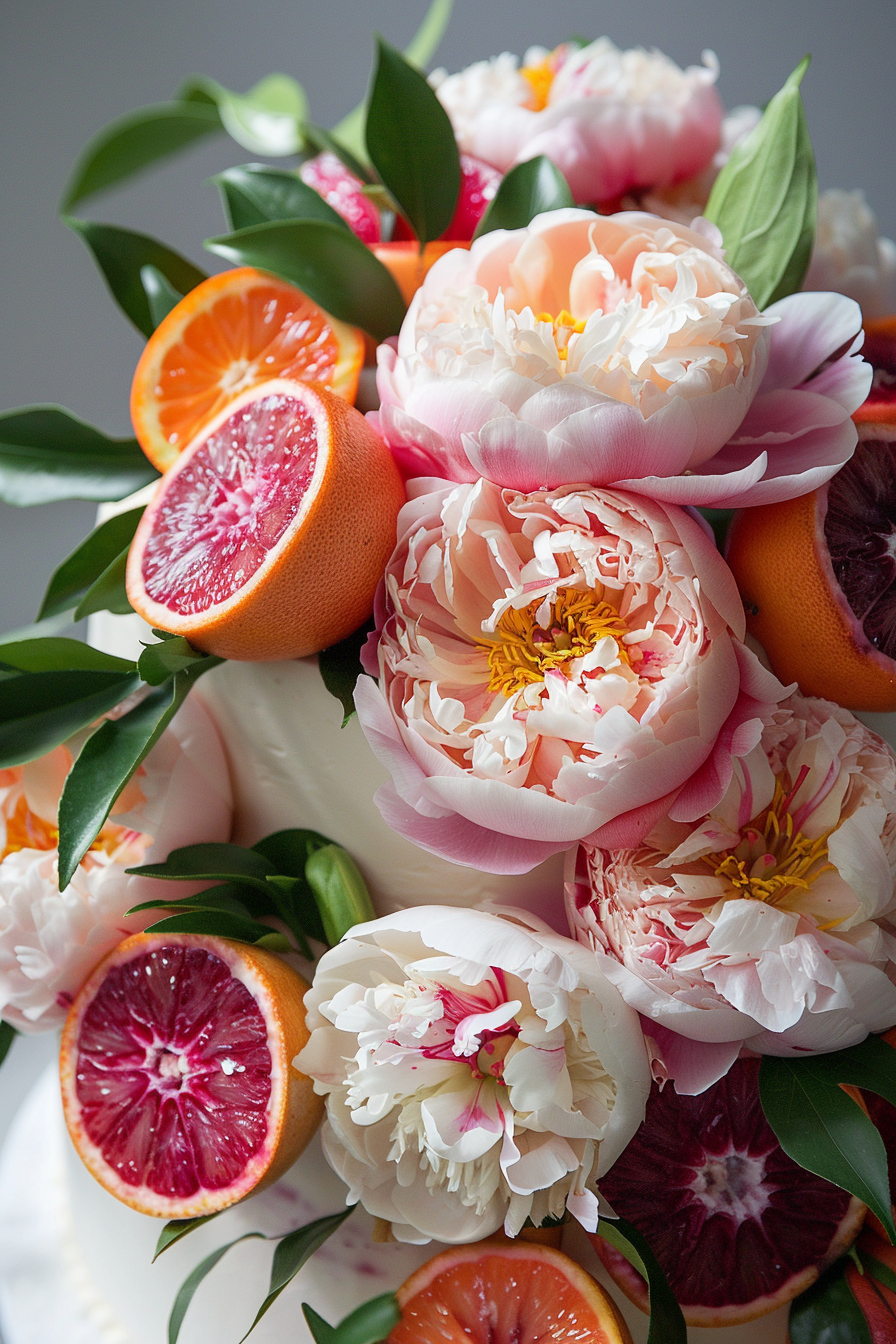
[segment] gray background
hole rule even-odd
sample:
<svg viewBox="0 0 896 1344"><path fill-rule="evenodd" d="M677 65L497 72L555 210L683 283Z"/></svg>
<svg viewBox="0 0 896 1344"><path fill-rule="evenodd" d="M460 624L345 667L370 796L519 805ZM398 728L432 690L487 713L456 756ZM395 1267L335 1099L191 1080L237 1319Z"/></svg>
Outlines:
<svg viewBox="0 0 896 1344"><path fill-rule="evenodd" d="M3 0L0 96L2 211L0 408L56 400L111 433L127 434L127 390L142 341L110 300L85 248L56 218L56 207L72 164L88 137L107 122L141 104L166 100L185 76L202 72L239 91L276 69L296 76L306 86L315 120L330 126L360 99L369 73L374 27L399 46L408 40L425 10L425 0L144 0ZM619 45L656 45L683 65L697 61L704 46L715 50L721 63L720 91L727 105L768 100L807 50L814 55L803 89L823 186L864 187L885 233L896 237L896 198L891 121L896 6L893 0L641 0L625 6L563 0L456 0L455 16L437 58L451 70L508 47L520 52L533 41L550 46L574 34L609 36ZM85 203L89 216L154 234L210 270L218 268L201 241L224 227L215 190L203 182L210 174L251 157L222 136L127 186ZM51 570L92 525L93 505L71 503L19 511L0 504L0 631L32 621ZM31 1073L53 1050L45 1039L40 1050L17 1041L0 1085L0 1128Z"/></svg>

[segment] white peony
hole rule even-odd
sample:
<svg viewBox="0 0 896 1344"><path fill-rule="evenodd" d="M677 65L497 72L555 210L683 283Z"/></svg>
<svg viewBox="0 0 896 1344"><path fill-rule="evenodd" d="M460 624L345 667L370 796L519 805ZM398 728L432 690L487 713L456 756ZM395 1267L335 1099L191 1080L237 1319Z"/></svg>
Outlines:
<svg viewBox="0 0 896 1344"><path fill-rule="evenodd" d="M529 1217L536 1225L569 1211L591 1231L597 1226L597 1201L592 1186L622 1152L642 1120L650 1081L645 1043L636 1016L583 949L520 912L462 911L436 906L408 910L357 927L323 957L305 1002L311 1039L294 1063L328 1099L322 1144L329 1162L349 1187L348 1201L391 1223L399 1241L472 1242L503 1228L513 1237Z"/></svg>
<svg viewBox="0 0 896 1344"><path fill-rule="evenodd" d="M866 319L884 316L896 312L896 242L879 234L877 221L862 191L827 190L819 196L817 233L814 252L803 286L805 290L828 290L845 294L858 302Z"/></svg>

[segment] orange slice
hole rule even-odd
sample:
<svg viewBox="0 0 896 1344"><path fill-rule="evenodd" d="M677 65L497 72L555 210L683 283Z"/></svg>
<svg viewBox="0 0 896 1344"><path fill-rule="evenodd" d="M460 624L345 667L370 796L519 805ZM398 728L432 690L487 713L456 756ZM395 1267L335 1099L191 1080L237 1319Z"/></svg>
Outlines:
<svg viewBox="0 0 896 1344"><path fill-rule="evenodd" d="M154 627L184 636L197 648L226 658L259 661L302 657L329 647L357 629L372 612L375 592L395 543L397 514L404 500L404 486L388 448L358 411L320 386L277 379L240 395L205 428L163 478L138 527L127 562L127 591L132 607Z"/></svg>
<svg viewBox="0 0 896 1344"><path fill-rule="evenodd" d="M161 472L167 469L197 433L241 392L277 377L322 383L348 401L353 403L365 352L362 333L325 313L293 285L252 268L239 268L211 277L195 288L170 312L150 338L138 364L132 385L130 409L135 433L146 455Z"/></svg>
<svg viewBox="0 0 896 1344"><path fill-rule="evenodd" d="M303 997L309 986L286 962L267 950L221 938L182 934L140 933L125 940L95 969L70 1008L62 1037L61 1076L64 1113L72 1141L88 1169L109 1193L140 1212L172 1220L215 1213L282 1175L297 1158L314 1133L322 1115L322 1100L314 1094L312 1082L293 1068L290 1061L307 1040Z"/></svg>

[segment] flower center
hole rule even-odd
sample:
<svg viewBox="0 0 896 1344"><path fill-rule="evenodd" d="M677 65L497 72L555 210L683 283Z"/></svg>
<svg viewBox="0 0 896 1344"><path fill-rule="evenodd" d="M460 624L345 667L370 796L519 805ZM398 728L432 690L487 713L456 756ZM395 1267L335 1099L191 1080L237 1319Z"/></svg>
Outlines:
<svg viewBox="0 0 896 1344"><path fill-rule="evenodd" d="M713 867L716 876L730 884L738 897L758 900L774 904L793 892L806 891L821 874L834 869L828 861L828 832L812 840L796 829L789 806L807 771L805 766L796 784L786 795L780 776L776 782L774 799L764 818L743 829L740 843L733 849L705 856L703 862Z"/></svg>
<svg viewBox="0 0 896 1344"><path fill-rule="evenodd" d="M565 360L568 356L569 341L572 335L583 333L586 325L585 320L578 320L566 309L562 309L560 313L555 316L547 312L542 312L536 315L536 321L550 323L553 328L554 337L559 357Z"/></svg>
<svg viewBox="0 0 896 1344"><path fill-rule="evenodd" d="M557 670L567 675L570 662L591 652L599 641L608 636L616 640L620 656L627 664L631 661L621 641L627 627L616 609L591 590L564 588L558 590L553 600L534 601L522 609L509 608L496 623L496 640L478 640L481 646L487 648L490 674L489 689L511 699L528 685L542 682L549 671Z"/></svg>
<svg viewBox="0 0 896 1344"><path fill-rule="evenodd" d="M0 862L9 855L23 849L52 850L58 847L58 828L31 812L23 794L18 800L12 815L7 818L5 847L0 855Z"/></svg>
<svg viewBox="0 0 896 1344"><path fill-rule="evenodd" d="M511 1029L495 1035L490 1039L484 1041L474 1060L469 1060L473 1067L474 1076L484 1078L490 1076L499 1082L503 1083L504 1062L509 1051L519 1035L519 1026L514 1022Z"/></svg>
<svg viewBox="0 0 896 1344"><path fill-rule="evenodd" d="M532 98L529 105L531 110L542 111L547 105L555 73L553 62L553 52L542 61L535 65L521 67L520 72L530 85L532 92Z"/></svg>

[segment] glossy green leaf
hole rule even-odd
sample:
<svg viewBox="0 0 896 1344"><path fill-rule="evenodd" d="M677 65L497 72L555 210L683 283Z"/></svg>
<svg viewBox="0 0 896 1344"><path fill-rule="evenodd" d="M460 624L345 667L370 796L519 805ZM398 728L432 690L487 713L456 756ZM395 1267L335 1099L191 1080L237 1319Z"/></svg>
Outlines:
<svg viewBox="0 0 896 1344"><path fill-rule="evenodd" d="M91 251L111 293L125 314L143 335L149 337L156 328L141 276L142 269L152 265L165 277L176 292L183 297L206 278L205 273L174 251L150 236L115 226L76 219L69 216L63 220L72 230L81 236Z"/></svg>
<svg viewBox="0 0 896 1344"><path fill-rule="evenodd" d="M408 46L404 48L404 56L411 65L421 70L425 69L435 53L447 28L453 8L452 0L433 0L422 22ZM357 106L333 128L331 135L359 160L366 158L364 135L367 104L365 100Z"/></svg>
<svg viewBox="0 0 896 1344"><path fill-rule="evenodd" d="M142 506L117 515L98 526L61 564L52 575L37 618L45 619L76 607L108 567L130 543L143 512Z"/></svg>
<svg viewBox="0 0 896 1344"><path fill-rule="evenodd" d="M144 681L153 686L161 685L168 677L191 668L200 668L203 672L221 663L222 659L212 657L196 649L182 636L165 635L158 643L145 646L137 664L139 673Z"/></svg>
<svg viewBox="0 0 896 1344"><path fill-rule="evenodd" d="M256 844L254 850L270 860L276 869L277 876L268 876L267 880L278 912L299 942L305 936L326 944L327 938L314 893L305 876L307 860L313 852L330 844L330 840L317 832L305 829L289 829L272 834ZM306 954L311 960L311 951L309 947Z"/></svg>
<svg viewBox="0 0 896 1344"><path fill-rule="evenodd" d="M872 1344L872 1338L867 1322L850 1289L845 1274L846 1259L841 1259L791 1303L788 1324L790 1344Z"/></svg>
<svg viewBox="0 0 896 1344"><path fill-rule="evenodd" d="M744 280L759 309L800 289L811 258L817 218L817 173L799 86L811 60L807 55L768 105L760 122L742 144L736 146L716 180L704 213L721 230L728 263Z"/></svg>
<svg viewBox="0 0 896 1344"><path fill-rule="evenodd" d="M122 615L131 613L133 609L127 596L126 587L126 572L129 549L125 547L100 575L81 600L74 613L75 620L79 621L98 611L108 611L114 614Z"/></svg>
<svg viewBox="0 0 896 1344"><path fill-rule="evenodd" d="M0 500L19 507L47 503L65 499L118 500L158 478L158 473L146 458L135 439L113 439L58 405L38 405L0 413Z"/></svg>
<svg viewBox="0 0 896 1344"><path fill-rule="evenodd" d="M896 1294L896 1273L889 1266L872 1256L865 1254L859 1253L859 1260L862 1271L895 1294Z"/></svg>
<svg viewBox="0 0 896 1344"><path fill-rule="evenodd" d="M396 50L378 38L378 57L368 107L365 132L367 153L382 182L393 197L418 239L424 243L437 239L450 225L457 203L461 179L459 154L450 118L426 78Z"/></svg>
<svg viewBox="0 0 896 1344"><path fill-rule="evenodd" d="M140 267L140 280L146 297L150 318L155 329L182 299L183 294L176 289L156 266L147 264Z"/></svg>
<svg viewBox="0 0 896 1344"><path fill-rule="evenodd" d="M188 1219L172 1220L166 1223L159 1236L151 1264L166 1250L200 1227L205 1225L217 1217L221 1211L209 1215L196 1217Z"/></svg>
<svg viewBox="0 0 896 1344"><path fill-rule="evenodd" d="M225 911L191 909L162 919L148 926L147 931L159 933L189 933L212 937L223 937L252 944L256 944L262 941L273 950L291 953L294 949L286 937L269 926L256 921L244 919Z"/></svg>
<svg viewBox="0 0 896 1344"><path fill-rule="evenodd" d="M270 834L252 846L251 852L262 855L272 866L272 871L278 874L304 879L307 860L314 851L332 843L330 839L313 830L304 828L289 828Z"/></svg>
<svg viewBox="0 0 896 1344"><path fill-rule="evenodd" d="M225 170L213 179L220 189L229 226L234 231L269 222L299 219L315 219L328 222L344 229L350 228L340 215L294 172L251 164Z"/></svg>
<svg viewBox="0 0 896 1344"><path fill-rule="evenodd" d="M271 272L294 284L333 316L367 331L379 342L398 332L406 310L400 291L388 270L350 230L317 219L263 224L207 240L205 247L237 265L254 266Z"/></svg>
<svg viewBox="0 0 896 1344"><path fill-rule="evenodd" d="M516 165L503 178L494 197L482 217L476 230L476 238L497 229L523 229L539 214L558 209L570 207L574 204L572 194L564 176L547 157L542 155Z"/></svg>
<svg viewBox="0 0 896 1344"><path fill-rule="evenodd" d="M79 158L63 198L61 209L66 212L83 199L127 179L155 163L222 129L221 120L215 107L194 102L172 101L138 109L111 123L92 138Z"/></svg>
<svg viewBox="0 0 896 1344"><path fill-rule="evenodd" d="M150 910L168 910L174 913L194 911L221 911L251 921L257 913L270 914L269 904L262 899L258 893L251 892L256 899L246 902L243 898L249 889L234 883L225 883L185 897L158 898L143 902L126 911L128 915Z"/></svg>
<svg viewBox="0 0 896 1344"><path fill-rule="evenodd" d="M0 647L0 664L26 673L76 670L87 670L121 674L133 674L136 670L135 664L94 648L77 639L61 637L40 637L32 639L3 643Z"/></svg>
<svg viewBox="0 0 896 1344"><path fill-rule="evenodd" d="M199 1286L229 1250L234 1246L248 1239L267 1239L261 1232L249 1232L218 1248L200 1262L183 1283L176 1296L168 1322L168 1344L176 1344L186 1313Z"/></svg>
<svg viewBox="0 0 896 1344"><path fill-rule="evenodd" d="M75 733L87 727L137 689L141 682L136 674L96 670L77 669L40 671L0 680L0 768L22 764L48 753Z"/></svg>
<svg viewBox="0 0 896 1344"><path fill-rule="evenodd" d="M243 883L268 895L266 878L277 871L269 859L255 850L232 844L208 842L179 848L172 851L162 863L144 865L126 870L131 873L163 880L178 881L214 880Z"/></svg>
<svg viewBox="0 0 896 1344"><path fill-rule="evenodd" d="M598 1230L601 1237L623 1255L647 1283L649 1298L650 1319L647 1344L687 1344L687 1329L682 1312L665 1275L647 1241L639 1231L625 1220L601 1217Z"/></svg>
<svg viewBox="0 0 896 1344"><path fill-rule="evenodd" d="M343 712L342 728L346 726L355 712L353 694L358 677L363 674L360 658L360 654L374 625L371 620L341 642L322 651L318 656L319 669L326 689L342 704Z"/></svg>
<svg viewBox="0 0 896 1344"><path fill-rule="evenodd" d="M310 147L321 153L326 152L333 154L362 184L371 185L375 183L375 178L368 165L359 158L330 132L312 123L307 123L305 128L306 140ZM359 120L358 135L363 137L363 119Z"/></svg>
<svg viewBox="0 0 896 1344"><path fill-rule="evenodd" d="M180 92L192 99L199 93L216 106L220 120L228 134L240 145L251 152L270 157L280 157L300 153L304 143L303 129L308 110L307 99L303 89L293 78L284 74L271 74L260 81L244 94L238 94L205 77L195 77Z"/></svg>
<svg viewBox="0 0 896 1344"><path fill-rule="evenodd" d="M363 1304L347 1316L334 1328L306 1303L301 1304L303 1315L316 1344L380 1344L401 1319L401 1312L394 1293L385 1293Z"/></svg>
<svg viewBox="0 0 896 1344"><path fill-rule="evenodd" d="M886 1229L891 1241L896 1241L896 1231L892 1215L885 1147L878 1130L860 1107L838 1084L852 1081L852 1077L841 1077L833 1055L795 1059L764 1056L760 1068L760 1097L764 1114L785 1152L801 1166L857 1196L873 1210ZM891 1058L893 1053L884 1043L878 1042ZM840 1056L849 1056L853 1051L842 1051Z"/></svg>
<svg viewBox="0 0 896 1344"><path fill-rule="evenodd" d="M353 1210L353 1206L336 1214L319 1219L289 1234L281 1240L275 1250L268 1293L249 1329L242 1338L240 1344L247 1338L280 1294L288 1285L307 1261L345 1220Z"/></svg>
<svg viewBox="0 0 896 1344"><path fill-rule="evenodd" d="M4 1062L15 1039L18 1034L17 1030L8 1022L0 1019L0 1066Z"/></svg>
<svg viewBox="0 0 896 1344"><path fill-rule="evenodd" d="M340 846L330 843L311 854L306 865L306 877L314 893L326 936L326 942L331 946L335 945L349 929L360 923L374 919L376 915L364 880L352 857Z"/></svg>

